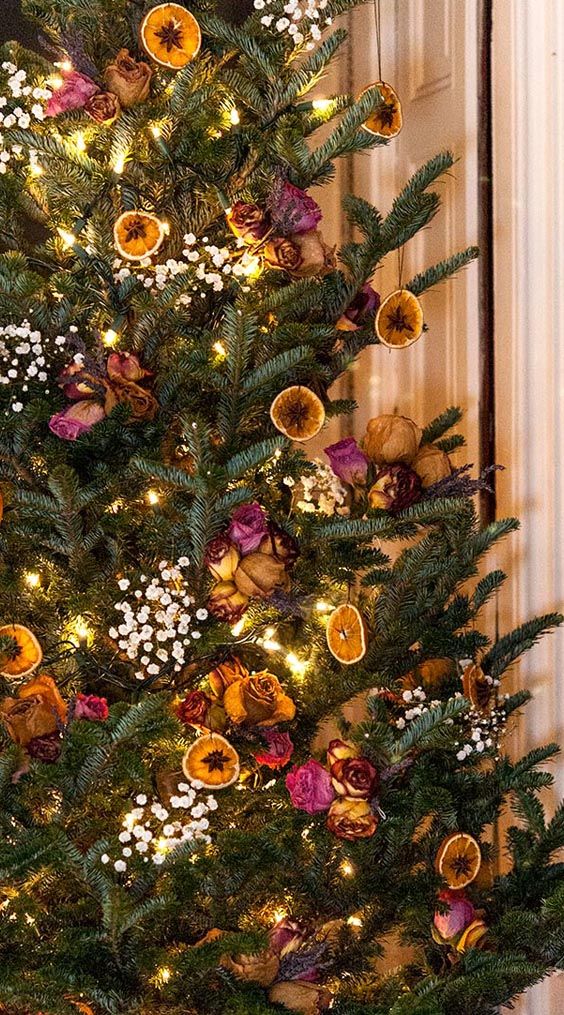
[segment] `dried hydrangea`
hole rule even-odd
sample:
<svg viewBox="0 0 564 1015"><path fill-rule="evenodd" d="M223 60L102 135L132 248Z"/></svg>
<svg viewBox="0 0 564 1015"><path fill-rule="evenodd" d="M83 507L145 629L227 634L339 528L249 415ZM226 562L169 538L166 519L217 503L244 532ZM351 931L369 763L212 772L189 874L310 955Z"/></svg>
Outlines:
<svg viewBox="0 0 564 1015"><path fill-rule="evenodd" d="M349 509L346 504L347 496L347 490L329 466L319 459L315 459L312 464L315 470L312 474L302 475L296 483L291 477L287 477L282 481L294 491L293 502L295 509L307 513L315 513L330 516L336 514L344 516L349 514Z"/></svg>
<svg viewBox="0 0 564 1015"><path fill-rule="evenodd" d="M109 635L128 659L140 666L135 675L138 680L156 677L163 671L179 673L188 660L190 650L201 637L200 626L208 620L208 610L204 607L197 608L193 597L188 590L181 570L189 565L188 558L182 556L174 566L162 560L159 565L159 575L151 580L145 575L140 576L138 588L129 593L130 598L115 603L115 610L123 616L117 627L110 628ZM131 580L125 577L118 581L119 589L124 592L131 589Z"/></svg>

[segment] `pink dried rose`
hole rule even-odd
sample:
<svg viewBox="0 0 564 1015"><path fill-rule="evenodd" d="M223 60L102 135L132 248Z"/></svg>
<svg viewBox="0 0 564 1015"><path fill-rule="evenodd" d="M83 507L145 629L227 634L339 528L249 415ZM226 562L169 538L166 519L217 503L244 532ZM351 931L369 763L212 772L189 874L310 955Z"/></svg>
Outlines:
<svg viewBox="0 0 564 1015"><path fill-rule="evenodd" d="M271 219L276 231L282 235L305 233L315 229L322 218L322 211L318 204L308 193L287 181L278 180L273 188L270 200Z"/></svg>
<svg viewBox="0 0 564 1015"><path fill-rule="evenodd" d="M49 422L49 428L53 434L64 440L75 441L90 430L96 424L105 418L104 407L95 401L89 399L76 402L68 408L52 416Z"/></svg>
<svg viewBox="0 0 564 1015"><path fill-rule="evenodd" d="M108 704L106 698L96 696L91 694L87 695L80 693L77 696L74 711L75 718L85 720L97 722L104 721L108 718L109 714Z"/></svg>
<svg viewBox="0 0 564 1015"><path fill-rule="evenodd" d="M354 486L362 486L366 484L369 460L358 446L354 437L349 437L325 448L325 454L328 456L331 468L334 474L345 483Z"/></svg>
<svg viewBox="0 0 564 1015"><path fill-rule="evenodd" d="M90 98L99 91L98 85L88 77L76 71L71 71L64 74L62 85L54 91L47 103L44 111L46 117L53 117L68 111L84 107Z"/></svg>
<svg viewBox="0 0 564 1015"><path fill-rule="evenodd" d="M436 911L434 915L434 925L439 934L445 941L449 941L465 930L475 920L476 912L472 902L459 892L450 890L442 890L437 897L449 907L445 912Z"/></svg>
<svg viewBox="0 0 564 1015"><path fill-rule="evenodd" d="M318 761L311 759L303 766L295 766L286 777L286 784L293 806L312 814L328 810L335 796L330 774Z"/></svg>
<svg viewBox="0 0 564 1015"><path fill-rule="evenodd" d="M294 745L290 737L287 733L271 729L263 731L263 736L267 743L268 747L268 751L255 754L255 758L258 763L272 769L279 769L284 767L289 761L294 751Z"/></svg>
<svg viewBox="0 0 564 1015"><path fill-rule="evenodd" d="M249 554L258 549L264 537L268 532L268 527L264 511L257 502L239 506L234 512L229 526L227 530L227 535L231 542L236 544L242 555Z"/></svg>
<svg viewBox="0 0 564 1015"><path fill-rule="evenodd" d="M152 372L141 366L138 356L134 353L124 352L113 352L108 356L107 365L107 373L110 380L122 380L135 382L152 375Z"/></svg>

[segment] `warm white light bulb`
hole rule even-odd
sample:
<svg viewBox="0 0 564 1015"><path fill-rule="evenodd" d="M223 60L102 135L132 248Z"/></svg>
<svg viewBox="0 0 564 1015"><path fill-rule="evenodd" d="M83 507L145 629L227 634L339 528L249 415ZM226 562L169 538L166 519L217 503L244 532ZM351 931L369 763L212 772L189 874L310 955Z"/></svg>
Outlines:
<svg viewBox="0 0 564 1015"><path fill-rule="evenodd" d="M225 347L221 341L216 341L213 345L213 349L217 355L223 358L227 357L227 351Z"/></svg>
<svg viewBox="0 0 564 1015"><path fill-rule="evenodd" d="M84 135L82 132L78 132L75 139L76 149L81 153L85 152L86 148L86 143Z"/></svg>
<svg viewBox="0 0 564 1015"><path fill-rule="evenodd" d="M160 496L158 492L153 489L149 489L146 494L146 498L149 505L154 506L158 504L160 500Z"/></svg>
<svg viewBox="0 0 564 1015"><path fill-rule="evenodd" d="M120 175L123 173L125 165L125 153L116 158L116 160L113 166L113 171L115 175Z"/></svg>
<svg viewBox="0 0 564 1015"><path fill-rule="evenodd" d="M161 128L157 125L156 124L150 126L150 130L154 138L156 139L160 138L162 132Z"/></svg>
<svg viewBox="0 0 564 1015"><path fill-rule="evenodd" d="M57 231L59 235L67 247L72 248L76 244L77 240L76 236L71 232L61 227L57 227Z"/></svg>
<svg viewBox="0 0 564 1015"><path fill-rule="evenodd" d="M117 332L113 329L108 329L103 333L102 340L105 346L111 347L115 345L118 340L119 336Z"/></svg>
<svg viewBox="0 0 564 1015"><path fill-rule="evenodd" d="M41 577L38 573L34 572L27 572L24 577L26 584L31 588L38 588L41 583Z"/></svg>
<svg viewBox="0 0 564 1015"><path fill-rule="evenodd" d="M330 107L333 101L329 99L316 99L312 101L313 109L320 112L327 111Z"/></svg>
<svg viewBox="0 0 564 1015"><path fill-rule="evenodd" d="M233 107L230 112L230 121L233 126L236 126L240 124L240 115L237 109Z"/></svg>

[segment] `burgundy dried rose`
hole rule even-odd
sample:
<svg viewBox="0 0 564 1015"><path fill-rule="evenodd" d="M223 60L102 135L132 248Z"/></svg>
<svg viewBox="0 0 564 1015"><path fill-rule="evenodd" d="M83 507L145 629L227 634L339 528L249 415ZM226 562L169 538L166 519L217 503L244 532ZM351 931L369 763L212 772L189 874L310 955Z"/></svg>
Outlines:
<svg viewBox="0 0 564 1015"><path fill-rule="evenodd" d="M236 544L243 556L257 550L263 538L268 532L268 526L263 508L256 501L252 503L240 506L233 513L230 524L227 530L227 536L231 542Z"/></svg>
<svg viewBox="0 0 564 1015"><path fill-rule="evenodd" d="M362 288L351 303L338 320L335 326L337 330L346 331L356 331L364 325L370 317L372 317L378 309L380 304L380 296L368 282Z"/></svg>
<svg viewBox="0 0 564 1015"><path fill-rule="evenodd" d="M270 227L269 215L259 205L237 201L227 213L227 222L234 235L242 239L248 244L252 244L264 238Z"/></svg>
<svg viewBox="0 0 564 1015"><path fill-rule="evenodd" d="M26 748L29 755L36 760L46 763L54 763L59 759L62 748L62 742L59 730L51 733L36 737L29 741Z"/></svg>
<svg viewBox="0 0 564 1015"><path fill-rule="evenodd" d="M205 564L216 581L231 581L240 561L240 555L236 547L231 541L225 533L215 537L207 546L205 556Z"/></svg>
<svg viewBox="0 0 564 1015"><path fill-rule="evenodd" d="M150 65L145 62L135 60L130 54L128 49L122 48L117 54L113 63L106 68L105 79L109 90L117 96L124 109L146 100L148 96L152 72Z"/></svg>
<svg viewBox="0 0 564 1015"><path fill-rule="evenodd" d="M56 382L63 390L66 397L72 400L82 400L103 392L104 388L104 384L101 377L97 377L86 370L82 361L73 361L60 372Z"/></svg>
<svg viewBox="0 0 564 1015"><path fill-rule="evenodd" d="M121 112L120 104L118 98L110 92L100 91L91 96L84 106L84 111L91 119L100 124L111 124Z"/></svg>
<svg viewBox="0 0 564 1015"><path fill-rule="evenodd" d="M86 433L97 423L105 418L104 407L94 400L89 399L75 402L72 406L52 416L49 422L49 428L51 432L62 439L74 441Z"/></svg>
<svg viewBox="0 0 564 1015"><path fill-rule="evenodd" d="M268 533L261 542L258 549L260 553L273 556L284 563L286 568L290 568L295 562L299 556L299 545L295 539L275 524L270 523L268 527Z"/></svg>
<svg viewBox="0 0 564 1015"><path fill-rule="evenodd" d="M287 733L271 729L263 730L263 736L268 746L268 750L255 754L255 760L260 764L272 769L279 769L284 767L289 761L294 751L294 745L290 737Z"/></svg>
<svg viewBox="0 0 564 1015"><path fill-rule="evenodd" d="M63 75L62 85L53 92L45 107L45 117L53 117L68 111L84 107L90 97L99 91L98 85L88 77L75 71L71 71Z"/></svg>
<svg viewBox="0 0 564 1015"><path fill-rule="evenodd" d="M339 797L332 803L327 820L327 827L336 837L351 841L371 837L376 831L378 824L378 817L373 813L368 801L361 799L351 799L347 797Z"/></svg>
<svg viewBox="0 0 564 1015"><path fill-rule="evenodd" d="M106 367L108 376L112 381L117 380L136 382L144 378L152 375L152 372L142 367L138 357L135 353L123 352L113 352L109 354Z"/></svg>
<svg viewBox="0 0 564 1015"><path fill-rule="evenodd" d="M409 466L397 465L385 467L378 472L375 482L369 492L368 497L371 508L380 508L395 514L407 508L419 500L422 488L419 476Z"/></svg>
<svg viewBox="0 0 564 1015"><path fill-rule="evenodd" d="M105 721L109 715L109 710L106 698L95 696L97 695L85 695L80 692L77 696L74 711L75 718L92 721Z"/></svg>
<svg viewBox="0 0 564 1015"><path fill-rule="evenodd" d="M207 717L213 700L204 692L197 690L192 690L178 705L176 709L176 715L183 724L193 726L197 728L207 728Z"/></svg>
<svg viewBox="0 0 564 1015"><path fill-rule="evenodd" d="M312 814L327 810L334 799L335 795L329 772L316 760L311 759L302 766L296 766L286 775L286 784L293 806Z"/></svg>
<svg viewBox="0 0 564 1015"><path fill-rule="evenodd" d="M362 486L366 484L368 468L368 458L358 446L356 440L352 437L348 437L324 449L329 461L333 473L344 482L352 486Z"/></svg>
<svg viewBox="0 0 564 1015"><path fill-rule="evenodd" d="M332 783L338 795L359 799L370 799L377 789L379 780L377 771L368 759L362 758L347 758L336 761L331 768Z"/></svg>
<svg viewBox="0 0 564 1015"><path fill-rule="evenodd" d="M322 218L322 211L316 201L306 192L287 181L278 179L273 187L269 202L272 222L277 233L283 236L303 233L315 230Z"/></svg>
<svg viewBox="0 0 564 1015"><path fill-rule="evenodd" d="M276 923L269 933L269 944L271 949L281 958L297 950L305 940L308 935L307 929L298 922L289 917L285 917Z"/></svg>
<svg viewBox="0 0 564 1015"><path fill-rule="evenodd" d="M284 270L294 278L303 278L326 275L336 267L334 248L330 248L324 241L319 230L313 230L306 233L295 233L285 237L277 237L267 243L264 249L265 260L270 267Z"/></svg>

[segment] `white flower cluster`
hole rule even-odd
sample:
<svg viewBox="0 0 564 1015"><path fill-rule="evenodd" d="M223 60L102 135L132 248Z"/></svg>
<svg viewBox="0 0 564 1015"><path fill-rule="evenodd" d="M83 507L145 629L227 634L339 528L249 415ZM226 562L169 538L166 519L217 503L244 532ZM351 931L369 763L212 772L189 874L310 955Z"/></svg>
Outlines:
<svg viewBox="0 0 564 1015"><path fill-rule="evenodd" d="M218 808L217 800L209 794L205 799L198 800L196 790L186 783L180 782L177 787L178 793L170 798L170 811L154 798L149 804L146 794L140 794L134 799L135 806L125 816L122 823L123 829L118 836L121 857L112 861L116 873L125 873L129 863L141 860L146 864L150 860L156 865L161 865L170 853L183 843L190 842L209 844L211 839L207 832L209 828L208 814ZM99 858L105 866L113 860L107 852Z"/></svg>
<svg viewBox="0 0 564 1015"><path fill-rule="evenodd" d="M164 666L172 666L173 672L179 672L187 661L187 651L201 636L199 625L207 620L208 612L206 608L193 609L196 600L188 593L181 570L189 565L188 557L180 557L175 567L164 560L159 563L159 576L151 580L145 575L141 575L139 581L142 587L134 590L131 599L115 603L115 609L124 616L117 627L110 628L109 635L132 662L138 662L141 668L135 673L137 679L142 680L159 674ZM119 589L124 592L130 588L131 582L127 577L118 581Z"/></svg>
<svg viewBox="0 0 564 1015"><path fill-rule="evenodd" d="M152 264L149 258L140 262L141 271L134 271L119 258L115 259L113 263L115 281L120 282L133 275L153 294L163 291L168 283L174 278L191 270L193 274L192 292L203 298L207 297L210 288L214 293L224 290L227 275L238 279L250 274L257 261L245 250L234 262L233 257L234 252L225 246L221 248L209 242L207 235L202 238L203 250L196 249L197 238L191 233L184 236L185 247L182 252L185 260L170 258L164 263ZM187 306L191 304L194 297L189 293L182 293L177 302L178 306ZM244 291L248 291L248 287L244 287Z"/></svg>
<svg viewBox="0 0 564 1015"><path fill-rule="evenodd" d="M294 490L294 506L297 510L307 513L316 513L331 516L335 513L342 516L349 515L349 509L346 505L347 490L329 466L319 459L314 459L315 473L301 476L297 485L292 477L285 477L282 482Z"/></svg>
<svg viewBox="0 0 564 1015"><path fill-rule="evenodd" d="M20 325L10 324L0 327L0 385L13 386L16 390L12 397L9 408L13 412L20 413L23 409L22 394L26 394L32 384L47 384L57 358L56 353L64 347L68 340L65 336L58 335L52 340L43 337L40 331L32 328L28 320L24 320ZM78 328L71 326L68 331L77 332ZM49 388L45 388L45 393L49 394ZM8 415L9 409L3 414Z"/></svg>
<svg viewBox="0 0 564 1015"><path fill-rule="evenodd" d="M33 86L27 82L27 73L11 62L3 62L1 68L7 75L7 95L0 95L0 130L8 130L16 126L25 130L31 126L33 120L40 121L44 120L44 107L41 103L51 98L52 90L46 87ZM20 159L24 153L21 144L8 145L0 131L0 174L5 174L12 158ZM37 152L32 148L26 152L31 168L37 167Z"/></svg>
<svg viewBox="0 0 564 1015"><path fill-rule="evenodd" d="M268 28L273 25L277 32L288 34L296 46L301 45L306 42L305 48L309 50L313 48L316 42L320 40L322 32L322 26L332 25L332 18L328 16L323 16L322 12L328 7L328 0L289 0L283 5L278 18L274 12L268 10L274 4L279 7L275 0L254 0L254 9L260 11L268 11L261 18L261 24Z"/></svg>
<svg viewBox="0 0 564 1015"><path fill-rule="evenodd" d="M420 686L412 690L406 690L402 692L402 698L406 705L404 715L396 720L395 724L398 729L402 730L406 728L407 723L418 718L431 709L436 707L442 704L440 700L434 700L427 702L426 691Z"/></svg>
<svg viewBox="0 0 564 1015"><path fill-rule="evenodd" d="M507 721L507 715L502 705L493 708L486 714L473 710L467 712L468 726L465 730L464 742L457 742L455 746L459 748L456 755L458 761L463 761L473 755L480 755L487 749L497 747L499 740L505 729Z"/></svg>

